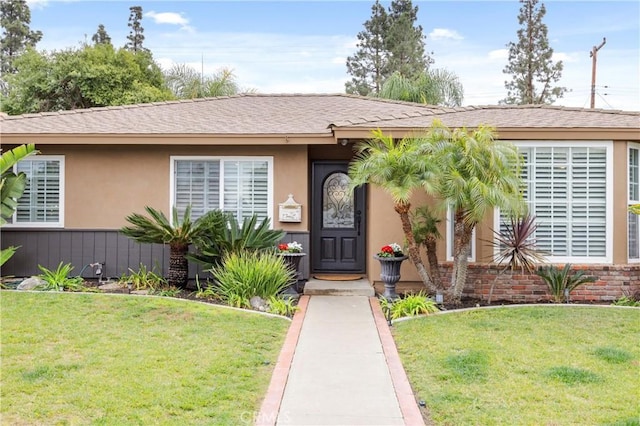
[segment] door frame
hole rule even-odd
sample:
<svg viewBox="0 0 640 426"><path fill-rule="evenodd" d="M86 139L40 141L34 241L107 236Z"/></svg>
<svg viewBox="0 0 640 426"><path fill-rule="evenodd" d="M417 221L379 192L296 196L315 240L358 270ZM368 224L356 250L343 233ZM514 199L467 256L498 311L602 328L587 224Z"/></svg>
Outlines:
<svg viewBox="0 0 640 426"><path fill-rule="evenodd" d="M319 247L319 244L313 244L321 236L317 234L321 231L322 223L322 199L321 190L317 189L319 182L316 182L317 179L322 179L326 176L317 176L316 165L327 166L335 165L341 167L346 174L350 160L313 160L310 164L310 207L309 211L310 227L310 253L311 253L309 265L311 274L316 273L366 273L367 267L367 260L366 256L367 248L367 207L366 209L367 196L366 185L357 188L354 197L355 208L360 207L360 231L361 235L358 236L358 252L357 256L361 256L361 268L356 268L345 270L331 270L316 268L317 258L319 255L314 248Z"/></svg>

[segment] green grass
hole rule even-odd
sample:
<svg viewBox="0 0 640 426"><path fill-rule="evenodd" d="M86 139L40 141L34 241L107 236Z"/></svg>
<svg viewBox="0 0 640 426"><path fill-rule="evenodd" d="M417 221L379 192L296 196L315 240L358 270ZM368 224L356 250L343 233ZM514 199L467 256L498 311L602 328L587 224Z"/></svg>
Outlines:
<svg viewBox="0 0 640 426"><path fill-rule="evenodd" d="M640 413L640 343L640 309L619 309L611 308L550 306L486 309L437 315L394 324L393 332L402 360L417 398L425 401L432 421L438 425L639 425Z"/></svg>
<svg viewBox="0 0 640 426"><path fill-rule="evenodd" d="M2 351L1 424L140 425L154 424L169 425L225 425L248 424L259 407L289 324L286 320L227 309L211 305L162 298L130 297L60 293L22 293L5 291L0 294Z"/></svg>

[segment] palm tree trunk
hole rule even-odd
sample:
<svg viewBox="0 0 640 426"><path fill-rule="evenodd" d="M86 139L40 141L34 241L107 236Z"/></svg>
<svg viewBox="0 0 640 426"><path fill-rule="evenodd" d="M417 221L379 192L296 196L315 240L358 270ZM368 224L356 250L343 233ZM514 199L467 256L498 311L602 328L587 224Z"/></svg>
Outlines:
<svg viewBox="0 0 640 426"><path fill-rule="evenodd" d="M468 260L471 250L471 241L473 230L475 224L464 221L464 212L458 211L455 216L454 233L454 251L453 270L451 280L451 285L449 292L452 303L457 304L461 303L461 298L466 282L468 264Z"/></svg>
<svg viewBox="0 0 640 426"><path fill-rule="evenodd" d="M436 294L437 289L434 284L429 272L425 266L420 255L419 247L416 243L413 234L409 213L410 207L410 203L395 203L394 208L400 217L403 231L408 245L408 256L416 268L421 279L429 291Z"/></svg>
<svg viewBox="0 0 640 426"><path fill-rule="evenodd" d="M188 250L188 244L175 244L170 246L170 253L168 277L168 284L180 288L185 288L188 281L188 262L185 256Z"/></svg>
<svg viewBox="0 0 640 426"><path fill-rule="evenodd" d="M426 250L429 267L429 271L433 282L435 287L442 290L441 276L438 262L436 249L437 247L437 242L436 238L432 236L428 236L424 243Z"/></svg>

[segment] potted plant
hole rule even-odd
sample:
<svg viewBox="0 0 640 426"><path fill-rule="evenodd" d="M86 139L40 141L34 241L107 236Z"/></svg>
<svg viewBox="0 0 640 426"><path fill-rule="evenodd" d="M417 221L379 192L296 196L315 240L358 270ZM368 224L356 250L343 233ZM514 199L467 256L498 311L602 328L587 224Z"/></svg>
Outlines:
<svg viewBox="0 0 640 426"><path fill-rule="evenodd" d="M296 285L296 291L299 291L297 284L299 280L300 270L299 271L301 258L307 254L303 252L303 248L301 244L295 241L287 243L280 243L277 247L276 253L283 258L288 268L294 271L295 282L291 283L289 286Z"/></svg>
<svg viewBox="0 0 640 426"><path fill-rule="evenodd" d="M383 296L385 299L392 300L398 299L399 297L396 292L396 285L400 278L400 270L402 262L408 258L403 252L401 247L396 243L391 243L391 244L383 246L378 253L373 257L381 263L381 279L384 283L385 290Z"/></svg>

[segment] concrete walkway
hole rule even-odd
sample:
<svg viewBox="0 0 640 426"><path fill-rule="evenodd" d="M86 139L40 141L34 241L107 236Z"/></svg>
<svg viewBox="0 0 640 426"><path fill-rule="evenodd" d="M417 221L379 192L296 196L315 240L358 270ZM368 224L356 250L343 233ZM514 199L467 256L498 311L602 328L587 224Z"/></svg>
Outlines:
<svg viewBox="0 0 640 426"><path fill-rule="evenodd" d="M257 424L304 425L424 425L422 418L399 360L393 340L376 299L363 296L303 296L300 301L301 311L296 314L273 375L269 390L257 419Z"/></svg>

